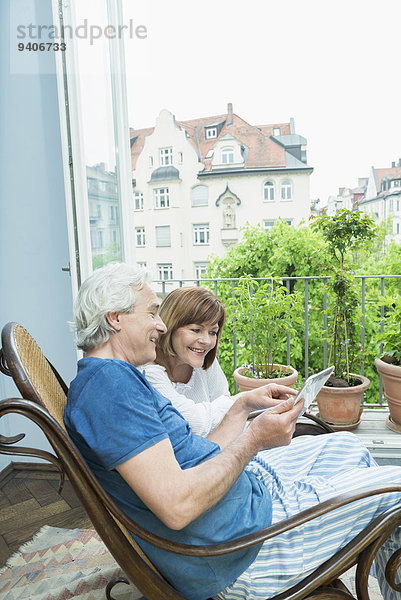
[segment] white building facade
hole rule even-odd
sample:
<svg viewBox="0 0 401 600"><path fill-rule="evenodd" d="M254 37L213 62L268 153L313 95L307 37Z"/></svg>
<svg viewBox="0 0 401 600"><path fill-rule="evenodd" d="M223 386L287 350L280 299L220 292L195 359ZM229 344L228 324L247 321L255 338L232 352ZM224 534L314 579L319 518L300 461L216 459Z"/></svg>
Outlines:
<svg viewBox="0 0 401 600"><path fill-rule="evenodd" d="M226 249L240 240L242 227L249 223L270 229L278 218L288 221L292 226L308 220L310 215L309 179L313 169L306 164L306 139L294 133L294 122L260 127L252 126L233 113L229 103L227 114L188 121L178 122L168 110L162 110L153 129L131 130L134 229L133 234L137 261L151 269L156 279L200 279L207 265L210 255L223 255Z"/></svg>
<svg viewBox="0 0 401 600"><path fill-rule="evenodd" d="M385 221L390 217L392 221L392 234L389 236L398 243L401 243L401 159L399 159L397 165L394 161L391 168L376 168L372 166L370 172L366 187L365 195L363 199L359 201L358 208L373 216L379 222Z"/></svg>

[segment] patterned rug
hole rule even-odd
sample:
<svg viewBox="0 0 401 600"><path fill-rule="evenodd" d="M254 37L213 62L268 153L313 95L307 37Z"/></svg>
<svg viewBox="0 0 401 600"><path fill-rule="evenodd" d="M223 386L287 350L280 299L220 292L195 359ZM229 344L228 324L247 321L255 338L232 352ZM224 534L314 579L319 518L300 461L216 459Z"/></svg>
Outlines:
<svg viewBox="0 0 401 600"><path fill-rule="evenodd" d="M0 570L0 600L105 600L105 588L108 582L115 577L124 575L94 530L76 529L71 530L45 526L36 534L32 540L23 546L8 561L6 567ZM113 588L112 595L115 600L138 600L143 599L141 592L120 582ZM376 579L369 577L371 600L382 600ZM353 591L354 568L343 575L342 580Z"/></svg>
<svg viewBox="0 0 401 600"><path fill-rule="evenodd" d="M94 530L75 529L71 530L44 526L36 535L8 560L7 564L0 572L0 600L105 600L105 588L108 582L115 577L124 575ZM123 583L119 583L113 589L112 593L114 600L131 600L143 598L139 591Z"/></svg>

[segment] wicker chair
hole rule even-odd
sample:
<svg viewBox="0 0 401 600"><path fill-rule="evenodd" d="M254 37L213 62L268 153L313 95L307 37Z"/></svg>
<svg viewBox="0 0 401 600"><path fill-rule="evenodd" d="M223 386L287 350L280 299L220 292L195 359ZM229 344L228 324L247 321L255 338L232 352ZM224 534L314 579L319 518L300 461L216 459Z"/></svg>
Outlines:
<svg viewBox="0 0 401 600"><path fill-rule="evenodd" d="M192 546L174 543L149 533L138 524L133 522L119 509L97 481L66 432L63 421L63 411L66 400L67 387L58 373L47 360L36 343L23 327L15 323L9 323L3 328L0 368L3 373L12 376L23 398L11 398L0 401L0 418L7 414L20 414L36 423L45 434L54 451L54 455L46 451L14 445L23 438L23 434L9 437L0 436L0 453L45 458L55 464L61 473L67 475L98 533L126 575L124 582L134 584L148 600L185 600L184 596L162 577L141 550L129 532L164 550L183 555L202 556L220 555L251 546L280 534L319 516L358 499L387 492L401 491L401 486L380 486L338 496L284 521L242 538L212 546ZM354 598L337 577L357 563L356 583L357 595L360 600L369 600L367 585L369 570L377 550L393 530L401 524L401 508L394 507L375 520L346 546L299 583L282 593L275 595L272 600L300 600L304 598L328 600ZM387 576L390 584L401 593L401 587L395 584L396 571L401 562L401 550L393 555L387 566ZM110 582L106 591L107 598L111 598L110 591L120 579Z"/></svg>

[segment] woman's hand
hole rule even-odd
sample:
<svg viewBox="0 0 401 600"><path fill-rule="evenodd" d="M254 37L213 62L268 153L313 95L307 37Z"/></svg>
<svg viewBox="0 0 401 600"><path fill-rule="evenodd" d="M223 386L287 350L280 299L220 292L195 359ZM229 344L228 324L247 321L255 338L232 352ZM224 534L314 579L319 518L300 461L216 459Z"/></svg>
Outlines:
<svg viewBox="0 0 401 600"><path fill-rule="evenodd" d="M240 393L238 396L237 402L241 402L248 411L249 412L254 410L272 407L279 404L292 396L296 395L297 391L289 387L273 383L271 383L249 391Z"/></svg>

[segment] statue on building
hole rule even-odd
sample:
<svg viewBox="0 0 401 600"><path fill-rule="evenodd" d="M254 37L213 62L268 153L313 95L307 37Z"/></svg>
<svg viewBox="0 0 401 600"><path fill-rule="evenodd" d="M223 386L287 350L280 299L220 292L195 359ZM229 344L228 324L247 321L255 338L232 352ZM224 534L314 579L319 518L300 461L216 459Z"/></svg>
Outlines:
<svg viewBox="0 0 401 600"><path fill-rule="evenodd" d="M231 229L235 228L235 213L232 202L226 202L224 207L223 214L223 225L225 229Z"/></svg>

